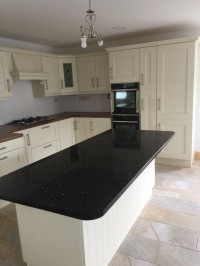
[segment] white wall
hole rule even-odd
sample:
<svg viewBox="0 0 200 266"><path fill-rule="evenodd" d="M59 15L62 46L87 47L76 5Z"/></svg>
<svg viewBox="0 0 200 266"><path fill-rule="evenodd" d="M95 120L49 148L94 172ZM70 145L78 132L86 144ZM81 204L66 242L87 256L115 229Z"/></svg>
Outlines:
<svg viewBox="0 0 200 266"><path fill-rule="evenodd" d="M24 117L47 115L62 112L62 107L60 103L60 97L34 98L32 92L32 85L30 81L19 81L12 86L12 96L9 100L5 101L0 100L0 125L5 124L15 119L20 119Z"/></svg>
<svg viewBox="0 0 200 266"><path fill-rule="evenodd" d="M74 112L72 111L95 112L109 112L111 111L110 104L110 99L108 99L108 94L103 94L93 95L89 94L91 95L82 95L70 96L66 96L60 99L62 107L64 111L69 111Z"/></svg>
<svg viewBox="0 0 200 266"><path fill-rule="evenodd" d="M0 126L14 120L28 117L33 116L41 116L54 114L59 113L66 111L79 111L88 112L92 111L97 112L103 112L110 111L110 101L108 98L107 94L99 95L91 95L71 96L49 97L45 97L37 98L33 97L32 90L32 85L30 81L19 81L12 86L12 97L8 100L0 101Z"/></svg>

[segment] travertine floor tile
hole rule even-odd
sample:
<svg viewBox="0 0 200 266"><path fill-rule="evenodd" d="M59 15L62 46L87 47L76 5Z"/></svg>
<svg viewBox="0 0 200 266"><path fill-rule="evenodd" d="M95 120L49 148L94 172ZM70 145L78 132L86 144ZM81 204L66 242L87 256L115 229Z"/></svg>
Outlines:
<svg viewBox="0 0 200 266"><path fill-rule="evenodd" d="M179 199L171 198L163 196L160 196L154 195L149 203L149 204L154 206L171 210L175 211L189 214L196 215L200 216L200 203L196 202L187 201Z"/></svg>
<svg viewBox="0 0 200 266"><path fill-rule="evenodd" d="M158 265L167 266L199 266L200 264L200 253L197 251L195 251L168 244L162 243L158 253L158 255L155 261Z"/></svg>
<svg viewBox="0 0 200 266"><path fill-rule="evenodd" d="M9 242L5 240L1 239L0 240L0 263L1 263L14 253L15 253L16 249L17 251L17 246L12 244Z"/></svg>
<svg viewBox="0 0 200 266"><path fill-rule="evenodd" d="M122 254L118 252L117 252L111 261L108 266L135 266L135 259L126 255Z"/></svg>
<svg viewBox="0 0 200 266"><path fill-rule="evenodd" d="M154 262L159 248L159 241L154 240L142 237L138 235L131 233L129 233L121 245L119 249L119 252L132 257L150 262Z"/></svg>
<svg viewBox="0 0 200 266"><path fill-rule="evenodd" d="M197 242L199 233L195 231L182 228L162 223L155 222L143 219L142 218L134 231L134 233L144 237L152 239L161 241L162 242L172 244L191 249L196 250Z"/></svg>
<svg viewBox="0 0 200 266"><path fill-rule="evenodd" d="M27 264L23 262L21 254L21 250L19 250L16 252L7 259L1 264L0 265L3 266L27 266Z"/></svg>
<svg viewBox="0 0 200 266"><path fill-rule="evenodd" d="M12 231L17 227L17 223L15 219L13 217L9 216L4 216L6 217L1 217L0 220L0 238L4 237L7 234L11 231Z"/></svg>

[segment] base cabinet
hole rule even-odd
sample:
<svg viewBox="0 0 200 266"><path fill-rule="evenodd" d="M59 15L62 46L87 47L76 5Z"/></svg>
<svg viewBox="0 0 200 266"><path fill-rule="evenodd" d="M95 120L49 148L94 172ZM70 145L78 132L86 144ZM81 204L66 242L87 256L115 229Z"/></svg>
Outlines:
<svg viewBox="0 0 200 266"><path fill-rule="evenodd" d="M59 126L60 142L60 146L61 150L65 149L75 144L75 139L73 123L73 118L69 118L58 122Z"/></svg>
<svg viewBox="0 0 200 266"><path fill-rule="evenodd" d="M74 125L75 139L75 143L78 143L103 132L110 129L111 127L111 119L109 118L74 118Z"/></svg>

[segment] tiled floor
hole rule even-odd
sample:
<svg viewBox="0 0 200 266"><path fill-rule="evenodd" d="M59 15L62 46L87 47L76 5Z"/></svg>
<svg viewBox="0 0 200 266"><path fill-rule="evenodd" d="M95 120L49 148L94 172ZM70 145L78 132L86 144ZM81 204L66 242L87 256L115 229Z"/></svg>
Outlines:
<svg viewBox="0 0 200 266"><path fill-rule="evenodd" d="M120 247L118 251L108 266L154 266L158 265L163 266L200 266L200 164L196 163L194 169L163 166L160 165L156 167L156 185L153 191L153 196L145 207ZM14 205L10 205L0 211L0 266L26 266L22 261L15 210Z"/></svg>

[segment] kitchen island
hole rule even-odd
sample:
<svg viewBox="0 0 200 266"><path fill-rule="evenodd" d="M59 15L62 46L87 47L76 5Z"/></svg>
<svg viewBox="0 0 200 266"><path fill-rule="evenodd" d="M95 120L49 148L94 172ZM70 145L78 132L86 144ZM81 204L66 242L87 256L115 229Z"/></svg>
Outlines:
<svg viewBox="0 0 200 266"><path fill-rule="evenodd" d="M137 131L137 142L133 142L130 130L121 132L117 130L113 131L109 130L92 138L7 175L0 178L0 198L16 203L17 214L23 258L28 266L41 266L45 265L52 266L106 266L109 262L151 195L155 180L155 172L154 159L170 140L173 136L174 132L148 131Z"/></svg>

